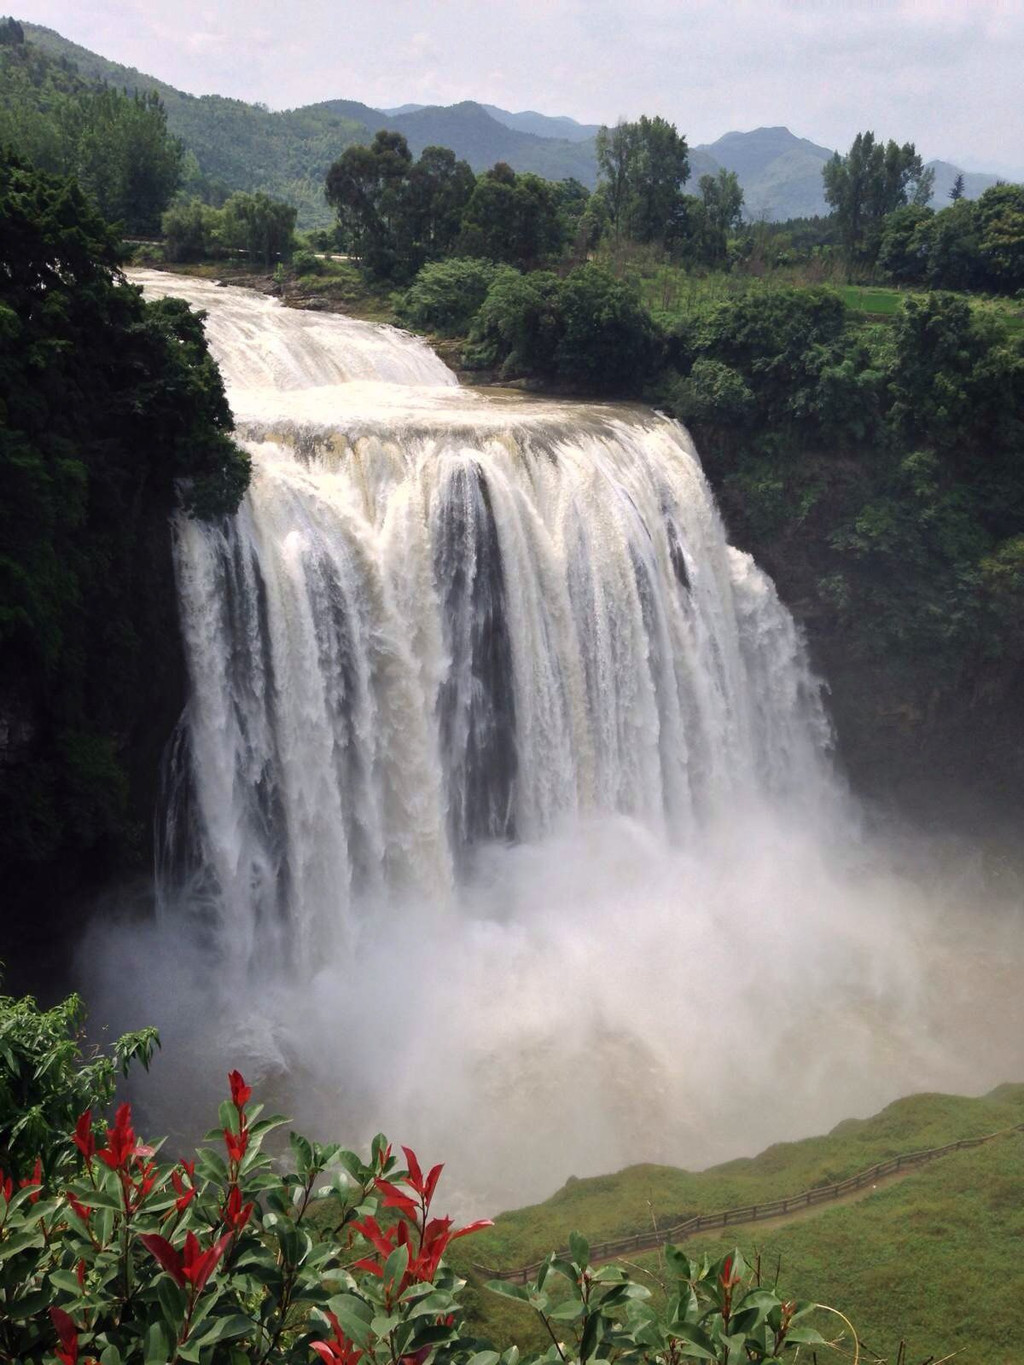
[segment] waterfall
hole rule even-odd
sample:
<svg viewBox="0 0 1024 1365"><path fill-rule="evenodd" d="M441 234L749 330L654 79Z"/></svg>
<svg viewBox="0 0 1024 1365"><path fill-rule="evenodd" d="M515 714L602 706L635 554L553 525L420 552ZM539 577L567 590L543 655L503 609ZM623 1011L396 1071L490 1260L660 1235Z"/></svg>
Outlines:
<svg viewBox="0 0 1024 1365"><path fill-rule="evenodd" d="M138 992L126 1023L160 1022L194 1089L237 1064L321 1135L361 1142L380 1126L451 1161L468 1203L541 1196L566 1177L642 1160L709 1161L817 1128L926 1084L969 1087L1006 1078L992 1032L1009 1037L995 990L981 1009L966 991L980 929L938 924L926 894L867 843L829 763L830 728L800 635L767 576L728 540L690 438L679 425L647 409L464 390L422 342L393 329L286 307L256 293L153 272L134 272L148 294L180 294L200 309L254 473L239 513L218 523L176 522L176 565L191 698L167 757L158 846L159 920L152 943L123 938L99 951L119 998Z"/></svg>
<svg viewBox="0 0 1024 1365"><path fill-rule="evenodd" d="M209 311L208 336L253 462L252 486L237 516L220 526L182 520L177 529L177 571L192 689L180 762L169 793L167 845L182 835L180 785L190 783L192 885L206 881L207 931L225 958L257 972L267 954L305 971L353 943L360 919L397 891L446 898L482 843L544 840L581 817L627 815L671 841L694 839L704 823L742 804L778 797L819 800L830 779L820 754L829 736L819 694L791 619L750 557L730 548L690 439L678 425L646 410L467 396L428 348L405 334L339 317L285 309L256 294L188 283L188 296ZM177 879L190 851L165 859Z"/></svg>

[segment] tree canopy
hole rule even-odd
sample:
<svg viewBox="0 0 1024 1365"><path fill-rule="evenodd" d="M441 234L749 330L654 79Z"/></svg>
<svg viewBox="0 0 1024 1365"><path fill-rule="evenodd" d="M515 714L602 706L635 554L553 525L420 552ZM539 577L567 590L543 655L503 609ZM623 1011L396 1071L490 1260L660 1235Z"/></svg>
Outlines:
<svg viewBox="0 0 1024 1365"><path fill-rule="evenodd" d="M156 92L129 94L111 87L87 85L68 64L58 63L16 38L20 25L6 28L7 40L0 44L0 145L7 145L45 171L74 175L108 221L121 223L129 234L158 232L161 217L181 181L184 164L183 144L168 133L165 110Z"/></svg>
<svg viewBox="0 0 1024 1365"><path fill-rule="evenodd" d="M232 423L219 374L206 348L201 318L178 299L148 304L120 273L118 239L73 180L40 172L9 153L0 153L0 462L0 702L17 735L0 764L0 868L54 857L58 850L84 850L121 837L128 801L125 740L140 706L138 686L149 652L165 651L166 643L146 635L154 613L142 583L161 530L180 498L195 515L216 516L235 509L248 483L249 462L229 437Z"/></svg>
<svg viewBox="0 0 1024 1365"><path fill-rule="evenodd" d="M639 242L670 245L684 229L685 209L682 188L689 176L689 161L686 141L672 124L659 116L651 117L645 115L635 122L621 122L613 128L603 127L597 134L596 153L611 224L616 233Z"/></svg>
<svg viewBox="0 0 1024 1365"><path fill-rule="evenodd" d="M857 257L873 260L877 253L882 223L886 216L909 203L926 205L932 193L934 172L925 170L920 156L911 142L901 146L891 140L883 144L871 131L857 134L847 155L836 154L822 169L826 201L833 207L843 248L851 260Z"/></svg>
<svg viewBox="0 0 1024 1365"><path fill-rule="evenodd" d="M468 165L446 148L427 147L415 163L403 134L381 129L369 146L351 146L329 167L324 191L328 202L337 212L340 238L347 249L360 258L371 275L383 279L409 280L423 264L450 252L460 229L462 211L473 190L474 176Z"/></svg>

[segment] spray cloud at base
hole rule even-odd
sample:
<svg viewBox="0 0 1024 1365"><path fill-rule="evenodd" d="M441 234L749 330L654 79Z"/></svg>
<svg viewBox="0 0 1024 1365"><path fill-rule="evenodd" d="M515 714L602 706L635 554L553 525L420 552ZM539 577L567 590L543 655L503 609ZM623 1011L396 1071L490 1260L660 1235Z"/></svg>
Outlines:
<svg viewBox="0 0 1024 1365"><path fill-rule="evenodd" d="M197 1102L215 1093L227 1065L247 1069L302 1126L358 1143L380 1128L447 1161L467 1203L501 1204L542 1196L566 1179L645 1159L699 1165L822 1128L917 1088L979 1089L1020 1072L1022 1023L1011 980L1024 942L1016 917L979 912L968 885L899 871L901 858L865 836L832 771L821 695L790 617L754 561L729 546L695 454L680 427L644 410L528 402L462 393L425 348L396 332L285 311L254 296L192 283L255 466L251 492L230 524L178 526L178 581L193 694L169 758L160 847L160 914L154 927L104 935L89 948L117 1023L157 1022L166 1035L160 1091L149 1096L155 1127L174 1126L185 1093Z"/></svg>

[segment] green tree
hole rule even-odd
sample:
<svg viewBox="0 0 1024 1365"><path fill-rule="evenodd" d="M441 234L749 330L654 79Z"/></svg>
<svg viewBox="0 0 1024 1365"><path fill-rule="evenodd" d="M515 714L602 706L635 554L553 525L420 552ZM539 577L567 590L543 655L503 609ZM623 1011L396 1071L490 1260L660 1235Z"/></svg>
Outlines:
<svg viewBox="0 0 1024 1365"><path fill-rule="evenodd" d="M900 146L891 140L883 145L872 132L858 133L848 153L843 157L837 152L822 170L826 200L832 207L838 225L841 242L849 260L875 261L882 224L887 215L909 203L926 205L932 194L934 172L924 170L920 156L911 142Z"/></svg>
<svg viewBox="0 0 1024 1365"><path fill-rule="evenodd" d="M657 328L633 287L596 265L588 264L573 270L562 284L558 301L562 319L561 336L556 347L555 361L558 378L593 391L616 394L636 393L657 362L660 336Z"/></svg>
<svg viewBox="0 0 1024 1365"><path fill-rule="evenodd" d="M985 191L976 203L980 253L986 274L993 288L1006 292L1013 292L1024 287L1024 184L999 184Z"/></svg>
<svg viewBox="0 0 1024 1365"><path fill-rule="evenodd" d="M890 214L885 220L881 231L877 261L880 268L891 278L901 283L919 282L926 278L933 252L936 215L930 208L917 205L906 205Z"/></svg>
<svg viewBox="0 0 1024 1365"><path fill-rule="evenodd" d="M250 194L238 192L230 197L213 219L215 233L221 245L233 250L243 250L250 261L269 267L280 261L290 260L294 246L294 231L297 213L296 209L261 192Z"/></svg>
<svg viewBox="0 0 1024 1365"><path fill-rule="evenodd" d="M596 141L596 154L612 229L617 234L639 242L671 245L682 232L685 220L685 206L682 188L689 175L688 147L685 140L669 122L658 116L651 118L645 115L635 122L621 122L613 128L604 127L599 130Z"/></svg>
<svg viewBox="0 0 1024 1365"><path fill-rule="evenodd" d="M950 189L948 196L954 203L960 200L964 197L965 189L965 184L963 172L958 172Z"/></svg>
<svg viewBox="0 0 1024 1365"><path fill-rule="evenodd" d="M155 91L129 96L113 89L104 89L84 95L78 103L79 125L73 170L82 185L92 194L107 221L121 222L129 234L153 233L159 230L161 216L180 183L183 158L182 143L168 135L165 109Z"/></svg>
<svg viewBox="0 0 1024 1365"><path fill-rule="evenodd" d="M466 351L466 363L470 368L499 366L505 376L534 375L551 378L556 371L556 352L564 330L561 302L561 282L552 272L536 271L524 275L505 269L493 282L473 322Z"/></svg>
<svg viewBox="0 0 1024 1365"><path fill-rule="evenodd" d="M166 260L173 262L195 262L203 260L213 248L219 215L199 198L192 197L178 201L163 214L162 227Z"/></svg>
<svg viewBox="0 0 1024 1365"><path fill-rule="evenodd" d="M415 328L448 336L465 335L496 278L501 274L513 273L510 269L484 259L455 257L426 264L407 290L396 298L396 308L399 318Z"/></svg>
<svg viewBox="0 0 1024 1365"><path fill-rule="evenodd" d="M0 875L14 897L27 884L27 868L57 857L123 849L132 795L125 755L129 737L146 719L140 698L150 665L166 655L165 620L143 584L163 544L171 576L168 518L181 499L197 515L216 516L235 509L248 483L249 461L230 439L231 418L218 372L206 348L201 319L178 299L149 304L120 276L118 239L74 182L37 171L9 154L0 154L0 529L0 698L22 718L29 740L9 751L0 773Z"/></svg>
<svg viewBox="0 0 1024 1365"><path fill-rule="evenodd" d="M347 249L361 260L370 274L383 279L392 278L399 264L399 238L405 191L413 159L403 134L381 129L377 132L370 146L349 146L327 172L325 191L326 200L337 212L340 238Z"/></svg>
<svg viewBox="0 0 1024 1365"><path fill-rule="evenodd" d="M528 270L559 254L565 242L565 227L555 185L531 173L516 174L506 163L499 163L478 178L464 211L459 249L462 255L482 257Z"/></svg>
<svg viewBox="0 0 1024 1365"><path fill-rule="evenodd" d="M408 279L426 262L438 260L452 253L461 228L462 214L474 188L475 177L468 163L458 159L449 148L431 146L425 148L416 163L409 168L394 227L399 258L397 273Z"/></svg>
<svg viewBox="0 0 1024 1365"><path fill-rule="evenodd" d="M692 201L693 209L690 229L695 250L700 260L709 265L719 265L726 259L729 233L741 222L744 197L736 173L721 168L717 176L703 175L698 182L699 196Z"/></svg>
<svg viewBox="0 0 1024 1365"><path fill-rule="evenodd" d="M930 224L926 239L928 251L926 281L932 288L966 290L985 286L986 281L985 263L981 250L979 212L976 204L962 198L936 214Z"/></svg>

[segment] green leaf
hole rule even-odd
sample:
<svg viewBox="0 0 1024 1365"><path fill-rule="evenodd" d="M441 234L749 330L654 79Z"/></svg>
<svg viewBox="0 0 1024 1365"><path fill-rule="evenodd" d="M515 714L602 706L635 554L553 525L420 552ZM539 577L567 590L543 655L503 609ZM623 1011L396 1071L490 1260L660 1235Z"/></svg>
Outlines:
<svg viewBox="0 0 1024 1365"><path fill-rule="evenodd" d="M143 1353L144 1365L167 1365L173 1350L174 1340L169 1334L163 1323L156 1321L149 1325L143 1339Z"/></svg>
<svg viewBox="0 0 1024 1365"><path fill-rule="evenodd" d="M114 1346L108 1346L102 1353L100 1357L100 1365L122 1365L122 1358L119 1350Z"/></svg>
<svg viewBox="0 0 1024 1365"><path fill-rule="evenodd" d="M39 1247L43 1245L43 1234L33 1228L16 1234L0 1243L0 1262L5 1261L25 1250Z"/></svg>
<svg viewBox="0 0 1024 1365"><path fill-rule="evenodd" d="M407 1272L409 1261L409 1247L404 1245L396 1247L388 1257L383 1270L383 1283L398 1284Z"/></svg>
<svg viewBox="0 0 1024 1365"><path fill-rule="evenodd" d="M693 1267L689 1259L683 1251L671 1244L667 1244L664 1249L665 1260L668 1271L686 1281L694 1279Z"/></svg>
<svg viewBox="0 0 1024 1365"><path fill-rule="evenodd" d="M569 1247L572 1260L582 1269L589 1265L590 1253L589 1242L579 1232L571 1232L569 1238Z"/></svg>
<svg viewBox="0 0 1024 1365"><path fill-rule="evenodd" d="M530 1292L526 1286L514 1284L503 1280L489 1280L486 1285L487 1289L504 1297L525 1302L529 1300Z"/></svg>
<svg viewBox="0 0 1024 1365"><path fill-rule="evenodd" d="M585 1307L581 1299L575 1299L552 1307L546 1316L554 1320L566 1322L575 1321L583 1315Z"/></svg>
<svg viewBox="0 0 1024 1365"><path fill-rule="evenodd" d="M598 1346L604 1335L605 1322L599 1313L594 1313L589 1316L584 1327L579 1349L580 1361L587 1361L595 1354Z"/></svg>
<svg viewBox="0 0 1024 1365"><path fill-rule="evenodd" d="M164 1319L176 1338L187 1308L187 1294L168 1275L162 1275L157 1283L157 1296Z"/></svg>
<svg viewBox="0 0 1024 1365"><path fill-rule="evenodd" d="M697 1325L686 1323L678 1323L671 1330L672 1336L687 1343L687 1354L694 1355L701 1359L717 1360L717 1356L711 1339Z"/></svg>
<svg viewBox="0 0 1024 1365"><path fill-rule="evenodd" d="M204 1348L216 1343L252 1334L255 1330L255 1325L252 1319L242 1314L232 1314L212 1319L201 1335L199 1342Z"/></svg>
<svg viewBox="0 0 1024 1365"><path fill-rule="evenodd" d="M4 1315L12 1321L23 1321L45 1311L52 1301L52 1293L47 1289L41 1289L25 1295L4 1306ZM76 1282L75 1287L77 1293L78 1287Z"/></svg>
<svg viewBox="0 0 1024 1365"><path fill-rule="evenodd" d="M798 1326L789 1328L786 1337L787 1343L812 1344L824 1344L825 1338L815 1329L805 1326Z"/></svg>

